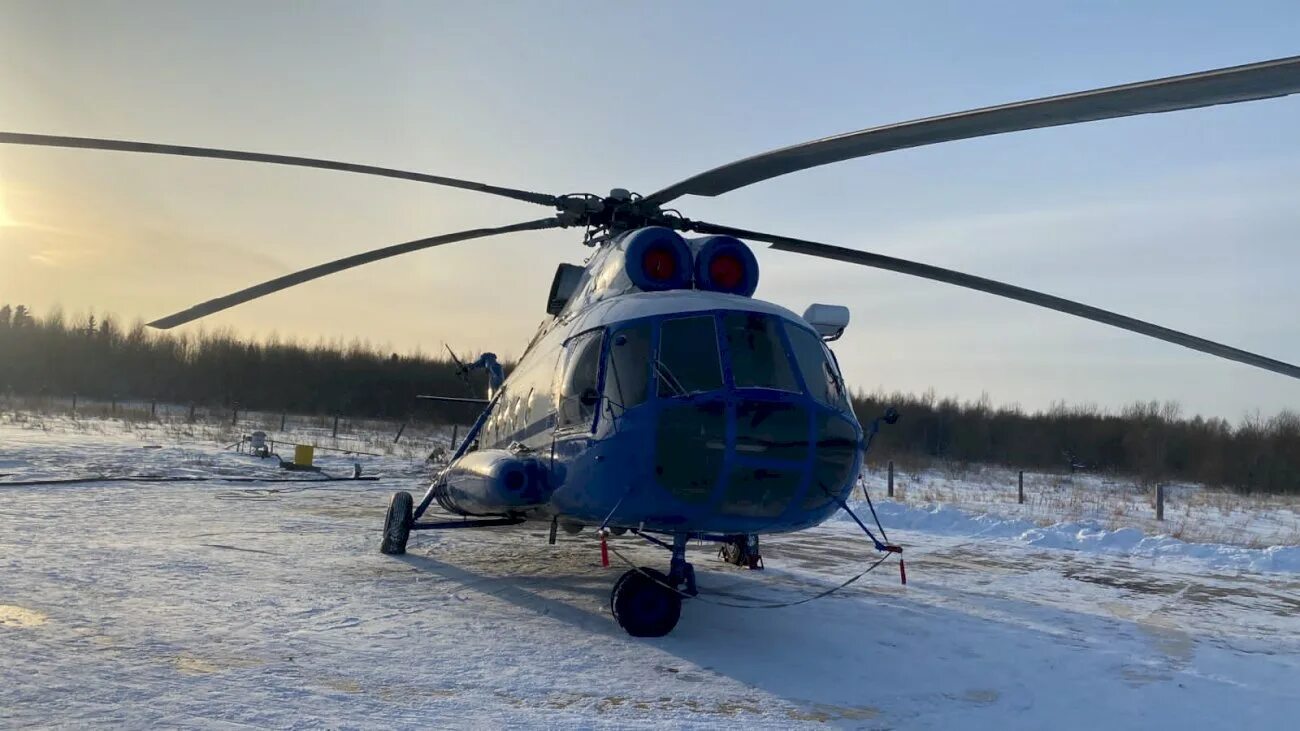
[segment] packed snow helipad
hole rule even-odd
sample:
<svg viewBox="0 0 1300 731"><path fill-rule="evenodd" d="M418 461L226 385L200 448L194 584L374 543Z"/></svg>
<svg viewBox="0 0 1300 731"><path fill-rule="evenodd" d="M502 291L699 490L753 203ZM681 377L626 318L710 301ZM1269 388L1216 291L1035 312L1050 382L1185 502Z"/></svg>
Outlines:
<svg viewBox="0 0 1300 731"><path fill-rule="evenodd" d="M1091 551L1086 537L1066 551L984 523L965 527L948 514L937 531L911 507L891 504L883 512L891 539L906 546L909 584L902 587L893 561L832 597L785 609L741 610L690 600L673 635L649 642L624 636L608 614L608 591L622 568L602 569L592 535L564 536L548 547L544 525L416 535L405 558L379 554L379 526L391 491L422 489L426 471L408 459L369 458L362 467L383 481L256 485L207 480L176 483L120 482L0 487L0 726L333 727L337 728L738 726L778 728L827 724L857 728L1290 728L1300 710L1300 582L1285 553L1271 565L1190 551L1141 550L1131 535ZM275 467L210 445L173 443L137 434L50 432L0 425L0 481L122 474L208 476L274 474ZM782 601L814 594L857 572L872 552L850 522L834 521L819 529L767 541L765 572L743 572L719 563L706 546L693 552L703 592L712 599ZM665 557L625 536L613 544L644 565L660 565ZM352 458L334 458L325 469L350 470Z"/></svg>

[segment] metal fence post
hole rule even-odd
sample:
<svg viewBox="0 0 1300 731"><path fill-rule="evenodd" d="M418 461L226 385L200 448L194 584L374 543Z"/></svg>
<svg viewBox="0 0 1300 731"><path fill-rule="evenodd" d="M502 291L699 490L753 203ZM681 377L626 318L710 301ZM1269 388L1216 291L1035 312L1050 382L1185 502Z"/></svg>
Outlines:
<svg viewBox="0 0 1300 731"><path fill-rule="evenodd" d="M286 426L287 412L282 412L280 423L280 431L283 432Z"/></svg>
<svg viewBox="0 0 1300 731"><path fill-rule="evenodd" d="M887 496L891 498L895 497L894 482L894 463L891 459L888 463L887 490Z"/></svg>
<svg viewBox="0 0 1300 731"><path fill-rule="evenodd" d="M458 425L453 425L453 431L451 437L450 446L453 451L455 451L458 432Z"/></svg>
<svg viewBox="0 0 1300 731"><path fill-rule="evenodd" d="M1018 475L1018 504L1024 504L1024 473L1022 469Z"/></svg>
<svg viewBox="0 0 1300 731"><path fill-rule="evenodd" d="M1159 483L1156 487L1156 519L1163 522L1164 518L1165 485Z"/></svg>
<svg viewBox="0 0 1300 731"><path fill-rule="evenodd" d="M339 415L336 413L334 416L333 424L332 437L337 438L338 431Z"/></svg>

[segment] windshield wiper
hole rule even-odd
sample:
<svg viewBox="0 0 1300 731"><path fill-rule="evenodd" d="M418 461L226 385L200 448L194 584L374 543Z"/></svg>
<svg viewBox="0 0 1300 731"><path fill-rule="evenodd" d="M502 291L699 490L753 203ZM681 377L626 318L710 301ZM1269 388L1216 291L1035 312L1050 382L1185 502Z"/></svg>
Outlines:
<svg viewBox="0 0 1300 731"><path fill-rule="evenodd" d="M668 385L676 392L674 395L683 396L687 396L688 392L686 390L668 368L660 360L656 359L653 362L653 366L661 381Z"/></svg>
<svg viewBox="0 0 1300 731"><path fill-rule="evenodd" d="M825 373L829 380L837 396L842 400L847 400L846 388L844 383L837 373L828 362L824 362L823 366Z"/></svg>

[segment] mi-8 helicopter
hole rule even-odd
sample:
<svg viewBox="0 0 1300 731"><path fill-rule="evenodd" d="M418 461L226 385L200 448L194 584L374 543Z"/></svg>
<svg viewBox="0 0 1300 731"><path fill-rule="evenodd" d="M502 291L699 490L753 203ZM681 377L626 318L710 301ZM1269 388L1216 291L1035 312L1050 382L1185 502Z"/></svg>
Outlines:
<svg viewBox="0 0 1300 731"><path fill-rule="evenodd" d="M1055 296L926 264L810 241L689 219L664 206L685 195L715 196L784 174L882 152L1009 132L1284 96L1300 91L1300 57L1294 57L992 107L873 128L771 151L712 169L644 197L617 188L608 195L551 195L420 173L301 157L111 140L0 132L0 142L252 161L369 174L468 189L551 207L556 213L538 220L442 235L382 248L289 274L159 319L151 326L170 328L279 290L373 261L436 246L495 235L564 227L581 228L594 251L583 266L560 264L545 305L548 316L508 378L495 377L482 414L418 503L406 491L394 494L386 517L381 551L402 554L412 530L496 526L540 519L573 531L587 525L614 532L634 531L671 551L668 572L635 567L617 579L610 604L618 623L633 636L662 636L678 623L683 599L698 591L685 551L690 539L719 540L735 562L757 565L759 535L800 530L821 523L842 507L857 478L875 421L865 430L851 410L847 389L829 344L842 334L850 321L846 307L813 304L802 315L753 297L760 277L757 259L742 239L769 243L775 249L910 274L1064 312L1299 379L1297 366ZM475 520L425 521L434 502L449 513ZM493 358L484 356L476 364L498 373ZM876 540L877 550L902 550Z"/></svg>

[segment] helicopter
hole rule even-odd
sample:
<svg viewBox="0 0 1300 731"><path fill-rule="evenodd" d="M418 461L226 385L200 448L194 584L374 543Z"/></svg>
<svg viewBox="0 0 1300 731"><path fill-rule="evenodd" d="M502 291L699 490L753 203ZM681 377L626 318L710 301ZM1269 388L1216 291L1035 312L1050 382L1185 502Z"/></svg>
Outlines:
<svg viewBox="0 0 1300 731"><path fill-rule="evenodd" d="M570 533L594 526L601 537L632 532L670 551L668 572L634 565L615 582L609 603L617 624L634 637L663 637L678 624L684 599L699 594L686 546L693 540L717 541L731 562L760 569L759 536L802 530L820 524L842 508L858 477L873 434L899 417L893 409L864 427L856 417L831 344L847 330L851 314L843 305L813 304L800 314L755 297L761 268L747 241L767 243L773 249L935 280L1080 317L1298 379L1298 366L1049 294L906 259L687 218L667 205L684 196L716 196L786 174L884 152L998 134L1286 96L1300 91L1300 56L988 107L882 126L780 148L717 167L645 196L617 187L608 194L553 195L422 173L313 158L130 141L3 132L0 143L238 160L357 173L466 189L554 208L545 218L424 238L327 262L207 301L148 324L163 330L343 270L402 254L491 236L559 228L580 228L591 251L584 264L559 264L545 303L546 318L507 377L491 353L460 369L489 371L488 398L431 397L483 406L471 429L419 501L403 490L390 500L380 548L384 554L404 554L412 531L505 526L549 520L552 544L560 526ZM432 505L461 520L427 520ZM878 551L900 553L902 548L872 538Z"/></svg>

